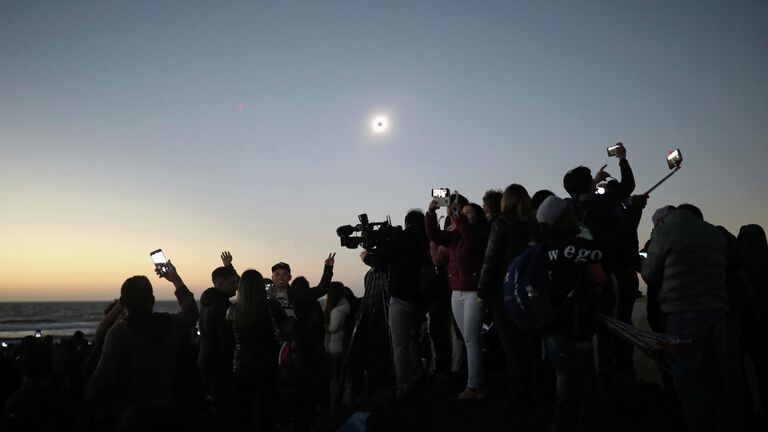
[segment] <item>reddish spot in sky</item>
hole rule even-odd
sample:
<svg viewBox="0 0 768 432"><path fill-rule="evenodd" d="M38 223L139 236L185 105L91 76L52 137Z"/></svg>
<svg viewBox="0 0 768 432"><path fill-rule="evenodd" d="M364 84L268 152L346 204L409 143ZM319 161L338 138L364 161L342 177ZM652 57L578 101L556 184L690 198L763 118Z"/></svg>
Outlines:
<svg viewBox="0 0 768 432"><path fill-rule="evenodd" d="M238 104L237 107L238 110L242 110L246 108L247 106L244 104Z"/></svg>

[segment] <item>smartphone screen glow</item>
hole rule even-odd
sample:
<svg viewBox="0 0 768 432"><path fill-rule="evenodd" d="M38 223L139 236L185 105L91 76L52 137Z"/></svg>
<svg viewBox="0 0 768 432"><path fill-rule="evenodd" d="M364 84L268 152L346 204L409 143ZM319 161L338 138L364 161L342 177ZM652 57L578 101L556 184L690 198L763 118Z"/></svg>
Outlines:
<svg viewBox="0 0 768 432"><path fill-rule="evenodd" d="M166 264L167 260L162 251L157 251L153 253L152 252L151 257L152 259L154 264Z"/></svg>

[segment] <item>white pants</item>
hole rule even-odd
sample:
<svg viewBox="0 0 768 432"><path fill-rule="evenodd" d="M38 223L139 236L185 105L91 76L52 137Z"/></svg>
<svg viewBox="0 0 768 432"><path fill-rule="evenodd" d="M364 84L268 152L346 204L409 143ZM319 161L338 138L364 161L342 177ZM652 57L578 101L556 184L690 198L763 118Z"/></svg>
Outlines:
<svg viewBox="0 0 768 432"><path fill-rule="evenodd" d="M467 355L467 364L468 376L467 387L475 389L479 389L482 383L481 355L479 343L479 338L482 324L481 317L481 311L477 302L477 293L473 291L453 291L451 303L454 318L461 333L465 343Z"/></svg>

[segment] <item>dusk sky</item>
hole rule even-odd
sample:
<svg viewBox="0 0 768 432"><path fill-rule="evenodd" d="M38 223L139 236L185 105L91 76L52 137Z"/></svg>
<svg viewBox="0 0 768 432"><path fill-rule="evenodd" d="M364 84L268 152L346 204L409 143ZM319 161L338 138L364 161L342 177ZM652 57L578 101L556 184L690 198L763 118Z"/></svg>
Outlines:
<svg viewBox="0 0 768 432"><path fill-rule="evenodd" d="M605 147L623 141L641 193L668 172L664 159L669 149L680 148L685 158L682 170L652 195L640 226L641 242L649 236L651 212L662 205L690 202L700 206L707 220L736 232L746 222L768 226L768 2L762 1L414 1L70 1L0 0L0 301L112 299L119 296L119 287L128 276L154 273L148 252L162 247L197 297L207 287L222 250L232 251L237 269L258 268L266 277L276 261L290 262L294 277L303 275L316 284L328 252L337 251L335 278L361 293L364 267L355 251L340 248L336 226L357 223L357 215L366 211L373 222L390 215L400 225L409 208L427 208L432 187L450 187L479 203L485 190L520 182L532 193L545 187L563 197L562 175L580 163L618 175L617 159L607 159ZM370 121L380 114L390 119L387 132L373 134ZM153 281L157 298L172 298L171 284Z"/></svg>

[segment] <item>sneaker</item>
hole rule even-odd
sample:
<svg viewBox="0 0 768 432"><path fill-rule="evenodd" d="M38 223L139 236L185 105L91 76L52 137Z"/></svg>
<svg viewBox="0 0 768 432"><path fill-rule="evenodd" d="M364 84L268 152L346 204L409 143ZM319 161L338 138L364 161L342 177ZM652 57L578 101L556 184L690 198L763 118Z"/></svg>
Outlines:
<svg viewBox="0 0 768 432"><path fill-rule="evenodd" d="M486 396L487 392L485 389L475 389L467 387L463 391L458 394L458 400L477 400L482 399Z"/></svg>

